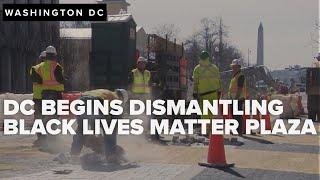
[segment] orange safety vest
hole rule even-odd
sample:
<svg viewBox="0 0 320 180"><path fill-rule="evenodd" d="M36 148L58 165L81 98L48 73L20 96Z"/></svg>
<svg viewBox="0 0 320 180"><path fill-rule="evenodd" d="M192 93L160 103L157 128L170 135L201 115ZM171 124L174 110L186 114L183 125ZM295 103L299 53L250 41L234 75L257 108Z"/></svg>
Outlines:
<svg viewBox="0 0 320 180"><path fill-rule="evenodd" d="M64 85L56 81L55 77L54 72L57 66L59 66L62 68L60 64L54 61L46 60L45 61L37 65L32 67L35 71L38 75L39 74L42 79L42 84L34 83L33 84L33 90L34 98L37 99L42 99L42 91L47 90L64 91Z"/></svg>
<svg viewBox="0 0 320 180"><path fill-rule="evenodd" d="M236 99L236 95L238 90L238 80L241 75L243 75L242 72L238 72L240 73L235 74L231 80L229 87L229 89L228 94L229 98L234 99ZM244 98L248 98L247 89L246 81L245 80L242 88L240 91L240 94L239 99Z"/></svg>

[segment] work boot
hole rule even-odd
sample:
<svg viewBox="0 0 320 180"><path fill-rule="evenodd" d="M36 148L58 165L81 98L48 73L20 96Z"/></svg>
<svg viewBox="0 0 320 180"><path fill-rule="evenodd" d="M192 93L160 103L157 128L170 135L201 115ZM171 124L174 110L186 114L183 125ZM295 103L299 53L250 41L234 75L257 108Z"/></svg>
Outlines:
<svg viewBox="0 0 320 180"><path fill-rule="evenodd" d="M37 134L37 139L33 142L33 146L31 147L40 148L41 147L45 138L45 136L41 134L37 133L36 136Z"/></svg>
<svg viewBox="0 0 320 180"><path fill-rule="evenodd" d="M125 153L124 149L120 146L117 145L113 147L112 152L113 153L107 154L106 155L106 159L107 163L116 164L120 164L124 162L127 162L127 159L124 157Z"/></svg>
<svg viewBox="0 0 320 180"><path fill-rule="evenodd" d="M32 147L42 148L46 148L48 147L47 138L46 136L42 135L38 135L38 136L37 140L34 141Z"/></svg>
<svg viewBox="0 0 320 180"><path fill-rule="evenodd" d="M38 139L34 141L32 146L33 148L37 148L41 147L41 144L40 139Z"/></svg>

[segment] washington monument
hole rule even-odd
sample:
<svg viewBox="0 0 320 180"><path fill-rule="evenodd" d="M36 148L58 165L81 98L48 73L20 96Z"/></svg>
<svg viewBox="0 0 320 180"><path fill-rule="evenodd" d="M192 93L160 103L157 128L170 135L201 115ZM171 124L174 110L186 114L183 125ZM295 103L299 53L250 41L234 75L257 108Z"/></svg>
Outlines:
<svg viewBox="0 0 320 180"><path fill-rule="evenodd" d="M257 65L264 65L264 42L263 27L262 23L260 23L258 30L258 35L257 50Z"/></svg>

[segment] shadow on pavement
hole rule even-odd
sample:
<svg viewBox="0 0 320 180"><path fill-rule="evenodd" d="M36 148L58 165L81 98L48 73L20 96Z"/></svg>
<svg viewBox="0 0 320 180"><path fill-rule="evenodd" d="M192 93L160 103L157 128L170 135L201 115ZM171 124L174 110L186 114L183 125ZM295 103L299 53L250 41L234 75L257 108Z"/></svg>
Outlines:
<svg viewBox="0 0 320 180"><path fill-rule="evenodd" d="M226 179L221 177L228 177L227 179L231 179L245 178L247 178L235 170L231 167L226 168L218 167L207 167L201 172L197 175L192 178L192 180L199 180L216 179ZM219 171L226 173L226 174L219 173ZM228 174L232 176L230 176L226 175ZM213 176L217 178L212 178Z"/></svg>
<svg viewBox="0 0 320 180"><path fill-rule="evenodd" d="M244 178L245 178L245 177L233 169L231 168L215 168L217 169L230 174L237 177Z"/></svg>
<svg viewBox="0 0 320 180"><path fill-rule="evenodd" d="M102 172L110 172L122 170L133 168L135 168L140 167L137 164L133 163L129 163L127 164L82 164L81 166L83 170L93 171Z"/></svg>
<svg viewBox="0 0 320 180"><path fill-rule="evenodd" d="M124 162L119 164L117 163L107 163L104 159L104 155L99 154L95 153L88 153L84 155L83 155L80 159L81 166L83 170L93 171L106 172L110 172L122 170L127 169L140 167L135 163L133 162Z"/></svg>
<svg viewBox="0 0 320 180"><path fill-rule="evenodd" d="M263 144L275 144L273 142L266 140L252 137L244 136L243 134L242 138L245 139L257 142Z"/></svg>

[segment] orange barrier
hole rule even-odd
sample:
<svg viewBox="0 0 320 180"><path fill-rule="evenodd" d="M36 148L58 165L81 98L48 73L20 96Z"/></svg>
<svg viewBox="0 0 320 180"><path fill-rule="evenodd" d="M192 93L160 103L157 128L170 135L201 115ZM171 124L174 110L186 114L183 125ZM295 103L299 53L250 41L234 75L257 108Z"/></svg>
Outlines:
<svg viewBox="0 0 320 180"><path fill-rule="evenodd" d="M227 115L224 115L224 119L233 119L232 112L231 114L232 110L230 106L229 109L229 110ZM219 108L222 109L222 108L223 107Z"/></svg>
<svg viewBox="0 0 320 180"><path fill-rule="evenodd" d="M271 130L271 123L270 114L267 109L266 114L267 115L261 115L261 119L264 119L265 121L265 130ZM263 99L267 100L269 102L270 101L270 97L266 96L264 96Z"/></svg>
<svg viewBox="0 0 320 180"><path fill-rule="evenodd" d="M69 104L70 103L75 100L79 99L81 96L81 92L63 92L62 95L62 99L65 100L69 100ZM63 118L66 118L71 119L75 118L75 115L70 113L69 112L69 116L63 116Z"/></svg>
<svg viewBox="0 0 320 180"><path fill-rule="evenodd" d="M249 119L250 119L250 115L243 115L242 118L242 134L245 134L246 132L246 120Z"/></svg>
<svg viewBox="0 0 320 180"><path fill-rule="evenodd" d="M224 139L222 135L211 135L210 138L209 147L208 152L207 163L197 163L201 166L209 167L214 168L225 168L232 167L235 165L233 164L227 164L226 159L224 145Z"/></svg>
<svg viewBox="0 0 320 180"><path fill-rule="evenodd" d="M258 115L253 115L253 119L255 119L259 121L261 120L261 115L258 111L257 114Z"/></svg>
<svg viewBox="0 0 320 180"><path fill-rule="evenodd" d="M302 105L302 96L299 95L298 97L297 106L298 104L298 109L300 113L300 115L304 114L304 109Z"/></svg>
<svg viewBox="0 0 320 180"><path fill-rule="evenodd" d="M266 120L265 121L265 130L271 130L271 124L270 115L268 111L266 115L262 115L262 119Z"/></svg>

